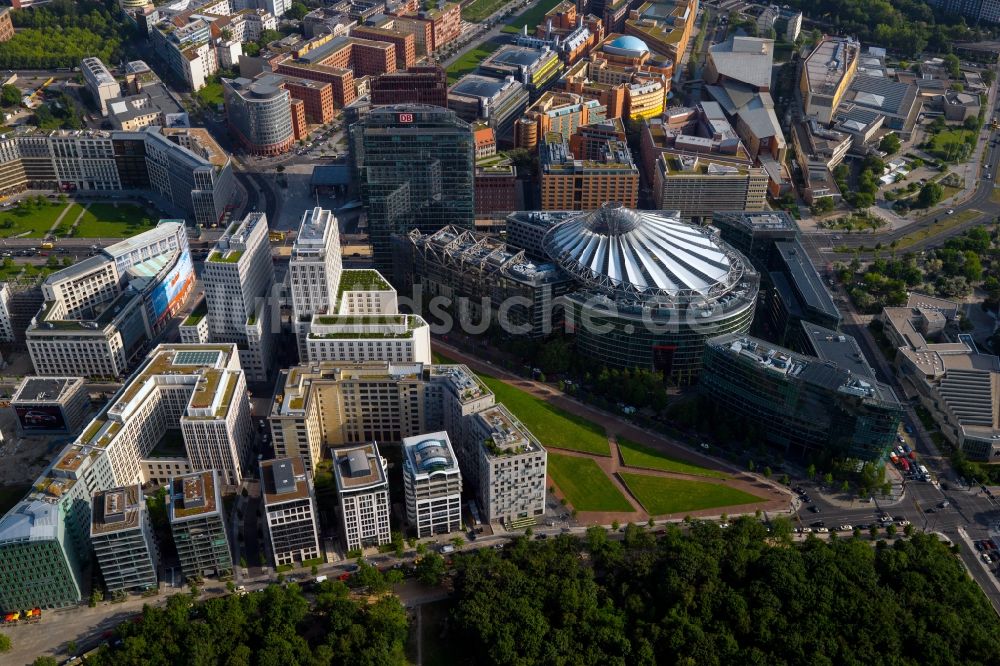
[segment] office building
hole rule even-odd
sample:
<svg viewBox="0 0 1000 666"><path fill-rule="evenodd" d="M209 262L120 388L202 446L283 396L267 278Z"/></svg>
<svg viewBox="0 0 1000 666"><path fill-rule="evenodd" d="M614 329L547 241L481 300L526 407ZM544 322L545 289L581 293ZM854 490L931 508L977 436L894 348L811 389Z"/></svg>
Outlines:
<svg viewBox="0 0 1000 666"><path fill-rule="evenodd" d="M91 558L91 496L101 491L148 481L144 461L168 430L180 430L192 465L202 469L219 461L227 468L225 448L240 448L245 461L249 456L250 427L249 404L234 345L204 346L169 345L155 348L144 365L102 411L35 481L25 498L0 519L0 560L17 564L16 569L0 566L0 602L4 608L61 607L80 602L85 569Z"/></svg>
<svg viewBox="0 0 1000 666"><path fill-rule="evenodd" d="M569 143L563 139L562 135L553 133L548 136L539 151L539 181L541 208L545 210L591 210L599 208L609 202L616 202L631 209L638 202L639 172L626 143L618 140L608 140L600 159L595 160L576 159L569 149Z"/></svg>
<svg viewBox="0 0 1000 666"><path fill-rule="evenodd" d="M5 7L0 9L0 42L6 42L13 38L15 32L12 24L11 15L11 8Z"/></svg>
<svg viewBox="0 0 1000 666"><path fill-rule="evenodd" d="M449 108L455 112L459 118L471 123L481 119L495 129L498 143L509 145L513 145L513 130L515 121L523 114L530 100L529 92L525 86L511 76L502 79L476 74L467 74L450 87L448 96Z"/></svg>
<svg viewBox="0 0 1000 666"><path fill-rule="evenodd" d="M461 4L457 2L453 3L440 2L436 5L429 4L419 11L413 3L401 3L397 9L386 12L390 15L393 29L414 34L418 55L431 55L456 39L462 34Z"/></svg>
<svg viewBox="0 0 1000 666"><path fill-rule="evenodd" d="M72 606L80 602L83 582L83 569L78 545L83 543L76 533L70 533L70 520L65 512L69 505L60 505L59 496L47 491L44 499L26 498L8 511L0 521L0 559L4 564L0 569L0 604L4 609L45 608L56 608ZM61 490L58 486L52 492Z"/></svg>
<svg viewBox="0 0 1000 666"><path fill-rule="evenodd" d="M579 127L604 121L604 109L596 99L590 99L573 93L557 92L546 92L537 99L515 123L515 143L517 147L535 151L550 133L559 133L565 141L569 141Z"/></svg>
<svg viewBox="0 0 1000 666"><path fill-rule="evenodd" d="M543 512L545 469L545 450L502 408L497 412L493 393L466 366L410 364L393 364L377 361L362 363L321 363L296 367L282 372L276 391L270 419L276 454L312 456L317 460L321 447L332 446L339 461L347 447L354 447L372 440L392 444L430 432L447 431L461 470L464 486L475 496L485 520L500 520L523 527Z"/></svg>
<svg viewBox="0 0 1000 666"><path fill-rule="evenodd" d="M370 91L371 105L384 106L403 104L431 105L448 108L448 90L446 73L438 64L408 66L404 71L381 74L373 80Z"/></svg>
<svg viewBox="0 0 1000 666"><path fill-rule="evenodd" d="M43 375L123 378L141 357L148 343L162 331L170 318L185 304L195 280L184 224L177 221L162 221L156 228L103 249L97 254L49 276L42 285L45 303L26 333L27 345L36 373Z"/></svg>
<svg viewBox="0 0 1000 666"><path fill-rule="evenodd" d="M802 337L804 322L832 329L838 329L842 316L801 242L799 227L787 213L780 211L747 212L739 211L719 211L712 216L712 223L720 232L720 237L748 257L762 277L758 308L754 323L754 331L763 338L798 351L808 351L809 347Z"/></svg>
<svg viewBox="0 0 1000 666"><path fill-rule="evenodd" d="M317 525L318 517L312 482L301 457L291 457L260 462L260 478L270 549L275 566L300 564L320 559L322 555L319 542Z"/></svg>
<svg viewBox="0 0 1000 666"><path fill-rule="evenodd" d="M80 68L87 89L93 97L95 103L103 116L108 116L108 104L109 100L119 97L121 92L118 82L99 58L89 57L81 61Z"/></svg>
<svg viewBox="0 0 1000 666"><path fill-rule="evenodd" d="M295 330L301 361L338 360L357 361L383 359L398 362L430 362L429 326L419 315L399 314L396 292L376 270L342 270L336 218L328 211L317 208L304 213L299 232L292 250L289 273Z"/></svg>
<svg viewBox="0 0 1000 666"><path fill-rule="evenodd" d="M557 52L562 60L568 65L572 65L585 56L604 38L605 32L601 18L592 14L580 15L575 3L570 0L564 0L550 9L537 25L533 36L528 36L526 28L514 38L514 45L538 48L547 47Z"/></svg>
<svg viewBox="0 0 1000 666"><path fill-rule="evenodd" d="M960 303L911 292L905 307L885 307L880 318L886 338L897 351L895 361L896 375L908 398L915 399L928 411L949 443L963 451L970 459L991 462L1000 459L1000 358L980 351L970 335L959 333Z"/></svg>
<svg viewBox="0 0 1000 666"><path fill-rule="evenodd" d="M500 403L476 413L470 423L471 436L462 443L466 463L465 477L476 491L476 495L485 523L502 522L514 529L523 524L533 524L538 516L544 515L546 484L547 452L527 429Z"/></svg>
<svg viewBox="0 0 1000 666"><path fill-rule="evenodd" d="M28 188L64 191L145 191L160 198L159 205L197 224L212 225L221 219L234 194L234 180L229 157L205 129L197 128L162 128L149 126L134 132L73 131L25 132L0 140L0 174L11 178L0 185L0 191L15 192Z"/></svg>
<svg viewBox="0 0 1000 666"><path fill-rule="evenodd" d="M169 521L182 572L186 579L199 579L206 575L222 576L232 572L233 566L226 528L219 480L214 470L193 473L173 479L170 486L168 499Z"/></svg>
<svg viewBox="0 0 1000 666"><path fill-rule="evenodd" d="M415 36L410 33L369 25L361 25L351 29L350 34L355 37L375 41L387 42L393 44L395 48L396 64L397 69L403 70L416 64L416 57Z"/></svg>
<svg viewBox="0 0 1000 666"><path fill-rule="evenodd" d="M793 457L811 458L838 457L883 463L894 444L903 409L892 390L869 375L857 375L831 361L802 355L764 341L737 332L708 340L705 349L704 367L699 379L699 392L709 401L719 406L720 411L756 428L762 439Z"/></svg>
<svg viewBox="0 0 1000 666"><path fill-rule="evenodd" d="M670 156L661 153L656 159L653 177L654 184L653 195L658 208L678 210L683 218L694 220L708 219L715 210L737 210L760 211L765 209L768 186L768 174L762 167L738 166L729 162L721 163L700 155Z"/></svg>
<svg viewBox="0 0 1000 666"><path fill-rule="evenodd" d="M336 292L339 287L342 264L337 218L329 211L317 207L304 212L291 253L288 275L293 313L293 318L300 360L307 357L306 342L312 315L329 313L337 311Z"/></svg>
<svg viewBox="0 0 1000 666"><path fill-rule="evenodd" d="M481 74L501 79L510 77L526 86L532 100L537 99L558 77L564 68L557 52L547 47L535 48L512 45L502 47L491 54L479 64L478 70Z"/></svg>
<svg viewBox="0 0 1000 666"><path fill-rule="evenodd" d="M290 150L296 138L293 126L290 93L284 89L280 77L264 76L254 81L244 78L222 79L228 124L248 153L259 155L278 155Z"/></svg>
<svg viewBox="0 0 1000 666"><path fill-rule="evenodd" d="M403 457L403 473L407 518L410 530L419 538L458 531L462 524L462 506L461 501L462 481L459 466L446 431L432 433L405 438L402 443Z"/></svg>
<svg viewBox="0 0 1000 666"><path fill-rule="evenodd" d="M381 457L376 444L372 443L357 447L334 451L334 475L339 497L339 510L341 521L341 536L346 551L352 551L371 546L377 546L389 543L391 539L389 514L390 504L388 482L385 459Z"/></svg>
<svg viewBox="0 0 1000 666"><path fill-rule="evenodd" d="M805 114L820 123L825 125L831 122L853 79L857 70L860 51L860 45L850 38L824 36L803 62L799 86Z"/></svg>
<svg viewBox="0 0 1000 666"><path fill-rule="evenodd" d="M426 306L431 295L449 294L452 301L447 310L454 316L463 316L473 323L488 317L492 326L500 326L508 335L517 334L533 338L543 338L561 326L562 322L556 302L571 287L572 281L551 262L535 262L527 258L524 251L513 248L490 236L448 226L428 235L415 231L395 239L396 251L394 261L398 283L419 286Z"/></svg>
<svg viewBox="0 0 1000 666"><path fill-rule="evenodd" d="M474 223L474 147L471 127L451 110L427 105L375 107L366 117L351 127L352 155L362 186L362 198L367 215L375 267L391 276L391 237L415 228L429 233L449 224L471 229Z"/></svg>
<svg viewBox="0 0 1000 666"><path fill-rule="evenodd" d="M646 43L636 37L612 33L593 50L587 59L581 60L567 70L558 84L562 90L598 100L605 109L608 118L630 117L637 120L657 116L664 111L673 71L673 61L650 50Z"/></svg>
<svg viewBox="0 0 1000 666"><path fill-rule="evenodd" d="M231 224L205 260L202 278L205 295L204 313L197 310L183 322L179 329L181 341L187 343L236 343L239 349L240 364L250 381L266 381L273 363L275 351L271 321L274 307L270 300L274 276L266 214L251 212L240 222Z"/></svg>
<svg viewBox="0 0 1000 666"><path fill-rule="evenodd" d="M281 54L270 60L270 68L274 73L331 84L335 106L340 109L351 103L359 96L356 89L356 79L375 76L396 71L396 47L393 43L343 36L323 35L303 44L288 53Z"/></svg>
<svg viewBox="0 0 1000 666"><path fill-rule="evenodd" d="M15 335L13 322L12 303L12 290L10 285L6 282L0 282L0 342L15 342Z"/></svg>
<svg viewBox="0 0 1000 666"><path fill-rule="evenodd" d="M79 431L89 407L89 397L83 377L35 377L27 376L19 383L10 400L10 406L17 418L18 429L21 434L30 436L34 435L73 434Z"/></svg>
<svg viewBox="0 0 1000 666"><path fill-rule="evenodd" d="M474 185L475 195L475 212L477 216L489 216L497 214L507 214L523 207L521 203L521 186L517 177L517 168L507 160L497 164L477 165L475 173Z"/></svg>
<svg viewBox="0 0 1000 666"><path fill-rule="evenodd" d="M282 82L285 89L290 93L292 103L299 99L303 103L305 119L309 124L327 124L333 120L335 110L332 84L319 82L287 76L281 76ZM296 138L304 138L304 132L296 131Z"/></svg>
<svg viewBox="0 0 1000 666"><path fill-rule="evenodd" d="M94 495L90 536L104 583L108 591L114 595L130 591L144 591L158 588L157 570L159 555L141 486L135 484L99 492Z"/></svg>
<svg viewBox="0 0 1000 666"><path fill-rule="evenodd" d="M150 40L155 50L159 53L174 76L181 80L193 91L201 90L207 83L209 77L220 70L220 55L212 37L212 18L196 14L190 14L185 18L181 15L156 23L149 32Z"/></svg>
<svg viewBox="0 0 1000 666"><path fill-rule="evenodd" d="M673 0L646 2L640 5L638 9L630 9L634 3L605 0L603 20L605 29L610 32L623 29L625 34L643 40L650 48L666 57L673 63L682 63L687 48L691 42L692 33L699 13L699 0Z"/></svg>

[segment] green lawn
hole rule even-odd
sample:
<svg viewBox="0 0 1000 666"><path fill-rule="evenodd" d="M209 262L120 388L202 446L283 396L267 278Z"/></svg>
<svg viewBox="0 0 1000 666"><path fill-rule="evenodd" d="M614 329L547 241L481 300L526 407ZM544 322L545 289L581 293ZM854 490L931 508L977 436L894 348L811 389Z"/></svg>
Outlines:
<svg viewBox="0 0 1000 666"><path fill-rule="evenodd" d="M595 461L591 459L566 456L548 452L548 473L572 506L579 511L608 511L631 512L635 510Z"/></svg>
<svg viewBox="0 0 1000 666"><path fill-rule="evenodd" d="M536 26L551 9L558 5L561 0L543 0L536 5L513 19L508 25L503 28L503 32L512 34L521 32L524 26L528 26L528 33L533 35Z"/></svg>
<svg viewBox="0 0 1000 666"><path fill-rule="evenodd" d="M131 204L104 204L96 203L90 205L77 226L74 236L82 238L124 238L132 236L155 227L156 222L150 218L142 207ZM69 218L71 212L64 220L68 225L72 222Z"/></svg>
<svg viewBox="0 0 1000 666"><path fill-rule="evenodd" d="M583 418L569 413L496 378L485 374L480 374L481 379L495 393L497 402L503 403L535 436L544 446L577 451L606 456L610 456L610 448L604 428Z"/></svg>
<svg viewBox="0 0 1000 666"><path fill-rule="evenodd" d="M655 476L620 472L619 476L636 498L651 515L660 515L673 514L712 508L746 504L762 501L759 497L724 485L697 481L681 480Z"/></svg>
<svg viewBox="0 0 1000 666"><path fill-rule="evenodd" d="M543 446L583 452L606 456L610 456L610 447L603 427L552 405L526 392L485 373L477 373L481 379L496 396L496 401L502 403L536 436ZM440 364L455 364L459 362L438 352L432 352L432 362Z"/></svg>
<svg viewBox="0 0 1000 666"><path fill-rule="evenodd" d="M638 467L656 469L665 471L691 474L716 478L728 478L727 474L672 458L656 450L623 437L618 436L618 444L626 465Z"/></svg>
<svg viewBox="0 0 1000 666"><path fill-rule="evenodd" d="M22 205L0 211L0 237L9 238L19 236L25 232L31 232L22 237L30 238L43 238L66 207L67 203L53 203L47 202L43 204L26 206Z"/></svg>
<svg viewBox="0 0 1000 666"><path fill-rule="evenodd" d="M461 15L463 19L472 22L479 22L487 18L499 9L508 0L473 0L461 8Z"/></svg>
<svg viewBox="0 0 1000 666"><path fill-rule="evenodd" d="M455 82L464 75L474 71L481 62L500 47L501 43L497 41L490 41L479 45L464 54L450 65L447 69L448 81L449 85Z"/></svg>
<svg viewBox="0 0 1000 666"><path fill-rule="evenodd" d="M927 152L940 159L952 162L958 162L965 159L975 144L976 133L963 129L953 129L940 132L932 138Z"/></svg>

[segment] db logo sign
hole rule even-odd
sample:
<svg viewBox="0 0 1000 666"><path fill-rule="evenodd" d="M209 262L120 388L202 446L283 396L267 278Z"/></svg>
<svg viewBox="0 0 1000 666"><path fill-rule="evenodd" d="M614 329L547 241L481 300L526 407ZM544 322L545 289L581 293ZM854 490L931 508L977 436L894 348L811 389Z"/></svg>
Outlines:
<svg viewBox="0 0 1000 666"><path fill-rule="evenodd" d="M414 119L414 115L411 113L400 113L397 120L401 123L412 123Z"/></svg>

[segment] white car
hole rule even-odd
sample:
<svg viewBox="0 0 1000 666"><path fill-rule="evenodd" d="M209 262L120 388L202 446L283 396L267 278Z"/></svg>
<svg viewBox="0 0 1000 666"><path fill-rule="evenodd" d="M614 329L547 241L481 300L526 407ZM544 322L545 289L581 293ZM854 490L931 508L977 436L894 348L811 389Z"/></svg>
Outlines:
<svg viewBox="0 0 1000 666"><path fill-rule="evenodd" d="M849 524L839 525L838 531L844 531L846 532L853 531L853 526Z"/></svg>
<svg viewBox="0 0 1000 666"><path fill-rule="evenodd" d="M900 527L905 527L911 524L910 521L906 520L901 520L896 523Z"/></svg>
<svg viewBox="0 0 1000 666"><path fill-rule="evenodd" d="M828 533L829 529L825 527L819 527L814 530L818 533Z"/></svg>

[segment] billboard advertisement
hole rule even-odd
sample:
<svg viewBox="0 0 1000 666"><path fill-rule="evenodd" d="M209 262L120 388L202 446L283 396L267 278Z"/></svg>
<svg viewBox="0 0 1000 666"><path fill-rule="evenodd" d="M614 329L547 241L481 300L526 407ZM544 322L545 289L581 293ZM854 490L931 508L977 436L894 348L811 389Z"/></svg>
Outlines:
<svg viewBox="0 0 1000 666"><path fill-rule="evenodd" d="M155 286L150 296L153 316L154 320L158 322L169 314L172 309L183 302L194 282L195 275L189 250L185 250L176 263L168 272L163 281Z"/></svg>
<svg viewBox="0 0 1000 666"><path fill-rule="evenodd" d="M67 429L61 408L57 406L47 405L26 407L19 406L15 409L22 431L61 431Z"/></svg>

